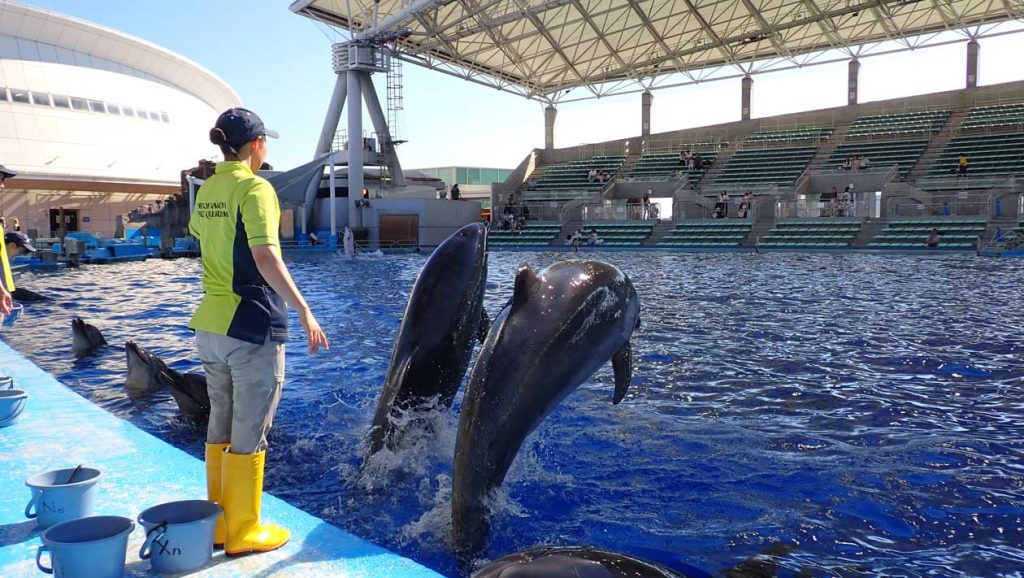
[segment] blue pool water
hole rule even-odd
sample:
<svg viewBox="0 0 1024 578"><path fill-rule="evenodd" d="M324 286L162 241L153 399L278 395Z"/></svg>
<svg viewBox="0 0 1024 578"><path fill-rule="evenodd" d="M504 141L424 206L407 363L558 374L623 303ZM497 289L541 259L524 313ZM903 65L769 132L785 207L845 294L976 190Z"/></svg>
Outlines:
<svg viewBox="0 0 1024 578"><path fill-rule="evenodd" d="M601 255L630 274L641 297L643 325L634 340L634 386L624 403L613 407L611 368L603 369L569 398L527 439L499 498L484 560L538 544L590 544L640 555L679 569L695 567L715 575L779 543L796 547L777 559L779 576L1020 576L1024 564L1024 376L1020 288L1024 283L1024 262L957 255L917 256L762 254L668 254L615 252ZM288 382L270 443L268 490L319 517L452 576L465 575L445 546L455 416L441 417L440 433L359 474L360 451L410 288L425 258L409 255L351 262L329 256L296 256L291 269L331 339L332 351L309 358L297 326L288 355ZM3 329L3 339L95 403L199 457L203 436L177 419L169 395L144 404L128 400L123 390L124 350L113 347L86 361L71 361L70 319L77 315L99 326L113 345L133 338L182 370L198 368L186 323L199 294L197 261L118 264L25 279L23 286L55 295L56 301L31 306L16 327ZM493 316L508 297L519 261L541 267L565 256L551 253L493 253L487 307Z"/></svg>

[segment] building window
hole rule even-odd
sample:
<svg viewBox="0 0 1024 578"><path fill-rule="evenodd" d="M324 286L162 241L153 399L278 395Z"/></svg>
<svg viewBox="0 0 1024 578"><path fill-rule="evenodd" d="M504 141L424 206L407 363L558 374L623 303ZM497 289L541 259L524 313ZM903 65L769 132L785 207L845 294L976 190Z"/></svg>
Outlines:
<svg viewBox="0 0 1024 578"><path fill-rule="evenodd" d="M72 109L80 111L88 111L88 102L84 99L75 97L71 97L70 100Z"/></svg>
<svg viewBox="0 0 1024 578"><path fill-rule="evenodd" d="M70 109L70 102L67 96L63 96L53 95L52 98L54 106L59 108Z"/></svg>
<svg viewBox="0 0 1024 578"><path fill-rule="evenodd" d="M136 116L135 113L134 109L130 107L122 105L121 108L122 112L124 116L132 117Z"/></svg>
<svg viewBox="0 0 1024 578"><path fill-rule="evenodd" d="M121 115L120 108L116 105L108 103L106 106L107 106L107 112L111 114L117 115Z"/></svg>
<svg viewBox="0 0 1024 578"><path fill-rule="evenodd" d="M150 119L152 120L159 121L160 119L160 115L156 112L150 111L148 114Z"/></svg>
<svg viewBox="0 0 1024 578"><path fill-rule="evenodd" d="M33 104L50 107L50 101L49 94L40 92L31 92Z"/></svg>
<svg viewBox="0 0 1024 578"><path fill-rule="evenodd" d="M89 108L92 112L101 113L106 113L103 101L92 100L88 100Z"/></svg>
<svg viewBox="0 0 1024 578"><path fill-rule="evenodd" d="M165 112L160 112L160 116L162 121L165 123L169 123L169 115Z"/></svg>
<svg viewBox="0 0 1024 578"><path fill-rule="evenodd" d="M8 101L7 91L5 87L0 87L0 101Z"/></svg>
<svg viewBox="0 0 1024 578"><path fill-rule="evenodd" d="M31 102L30 101L28 92L24 90L12 89L11 92L11 100L14 102L27 104Z"/></svg>

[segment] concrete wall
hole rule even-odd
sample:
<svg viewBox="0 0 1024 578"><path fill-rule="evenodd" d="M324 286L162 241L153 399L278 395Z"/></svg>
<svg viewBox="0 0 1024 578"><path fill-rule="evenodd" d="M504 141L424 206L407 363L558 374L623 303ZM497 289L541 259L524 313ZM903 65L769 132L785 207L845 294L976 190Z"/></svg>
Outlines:
<svg viewBox="0 0 1024 578"><path fill-rule="evenodd" d="M1024 99L1024 81L1015 82L858 104L722 124L653 134L647 139L647 148L651 153L678 149L681 144L710 142L715 143L737 143L745 136L761 130L778 130L814 126L830 126L851 121L859 116L912 111L952 109L1020 100ZM629 138L551 150L537 150L543 165L585 159L597 155L623 155L628 142L631 155L639 153L642 139L639 134Z"/></svg>
<svg viewBox="0 0 1024 578"><path fill-rule="evenodd" d="M10 224L13 217L19 218L22 230L33 236L54 236L56 232L50 231L49 210L62 207L67 210L78 210L79 230L103 237L110 237L114 234L117 214L127 216L130 211L151 204L156 211L156 200L164 200L172 198L168 195L155 195L116 193L51 191L14 191L9 188L0 194L0 214L4 215Z"/></svg>
<svg viewBox="0 0 1024 578"><path fill-rule="evenodd" d="M463 225L480 221L481 213L481 203L473 201L459 201L416 198L412 199L369 199L369 207L354 208L353 218L355 227L364 227L368 229L368 239L373 243L379 242L379 224L381 215L417 215L419 219L419 241L421 246L435 246L447 238L450 234ZM320 199L318 203L317 220L317 228L329 228L328 200ZM347 199L338 199L336 206L338 230L342 230L348 219L348 208Z"/></svg>

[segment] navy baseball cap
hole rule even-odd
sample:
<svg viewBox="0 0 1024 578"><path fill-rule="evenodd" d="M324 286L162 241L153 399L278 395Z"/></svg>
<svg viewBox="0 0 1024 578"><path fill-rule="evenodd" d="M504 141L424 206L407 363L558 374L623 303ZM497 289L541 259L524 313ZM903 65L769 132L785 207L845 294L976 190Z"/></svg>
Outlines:
<svg viewBox="0 0 1024 578"><path fill-rule="evenodd" d="M14 231L5 233L5 243L12 243L18 246L24 247L26 249L30 252L35 252L36 248L32 244L27 235L19 231Z"/></svg>
<svg viewBox="0 0 1024 578"><path fill-rule="evenodd" d="M267 129L258 115L248 109L237 107L225 111L218 117L215 126L224 132L228 145L237 150L246 144L264 135L277 139L280 135L275 131Z"/></svg>

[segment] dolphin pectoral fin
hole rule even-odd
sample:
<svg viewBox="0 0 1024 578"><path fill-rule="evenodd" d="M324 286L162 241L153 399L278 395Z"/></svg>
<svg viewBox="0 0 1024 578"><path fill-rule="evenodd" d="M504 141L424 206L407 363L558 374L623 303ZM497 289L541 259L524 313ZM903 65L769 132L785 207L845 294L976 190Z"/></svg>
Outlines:
<svg viewBox="0 0 1024 578"><path fill-rule="evenodd" d="M630 384L632 370L631 357L631 346L628 342L624 347L614 354L612 358L613 370L615 381L615 388L613 400L613 404L618 404L624 397L628 391Z"/></svg>
<svg viewBox="0 0 1024 578"><path fill-rule="evenodd" d="M540 285L540 279L536 274L526 263L522 263L519 267L515 282L511 303L511 311L514 311L526 303L530 297Z"/></svg>
<svg viewBox="0 0 1024 578"><path fill-rule="evenodd" d="M491 324L491 322L485 309L481 309L481 314L477 337L481 343L485 340Z"/></svg>

